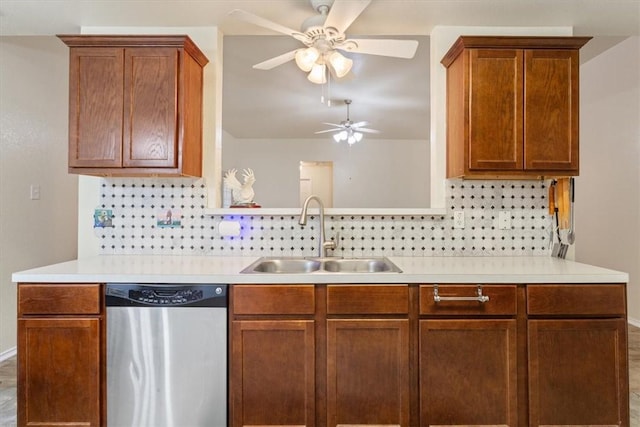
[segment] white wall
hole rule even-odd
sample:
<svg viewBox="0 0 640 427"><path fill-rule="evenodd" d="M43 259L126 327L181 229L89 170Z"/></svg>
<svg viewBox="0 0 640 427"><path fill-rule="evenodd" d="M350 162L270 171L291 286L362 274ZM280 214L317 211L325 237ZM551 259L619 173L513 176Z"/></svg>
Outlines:
<svg viewBox="0 0 640 427"><path fill-rule="evenodd" d="M0 37L0 284L0 356L16 345L16 286L11 283L11 274L17 271L76 258L77 224L77 177L67 174L68 128L68 48L57 38L52 36L40 37ZM41 194L40 200L30 200L30 188L31 184L40 186Z"/></svg>
<svg viewBox="0 0 640 427"><path fill-rule="evenodd" d="M429 146L426 140L399 140L375 139L364 137L362 141L351 146L345 143L335 143L329 136L325 139L281 140L237 139L225 133L222 160L222 170L252 168L256 176L256 182L253 187L256 192L256 202L265 207L299 207L299 161L333 161L334 179L333 208L382 208L387 207L424 208L429 206Z"/></svg>
<svg viewBox="0 0 640 427"><path fill-rule="evenodd" d="M631 275L628 290L628 302L629 316L640 322L640 54L640 37L629 38L581 66L580 103L580 175L576 180L576 260L627 272Z"/></svg>

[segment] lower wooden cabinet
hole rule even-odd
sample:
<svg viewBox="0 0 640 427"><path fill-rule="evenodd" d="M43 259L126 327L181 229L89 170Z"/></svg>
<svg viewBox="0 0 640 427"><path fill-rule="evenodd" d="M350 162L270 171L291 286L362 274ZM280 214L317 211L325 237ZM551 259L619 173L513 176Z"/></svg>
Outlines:
<svg viewBox="0 0 640 427"><path fill-rule="evenodd" d="M518 286L510 284L501 285L435 284L420 286L419 301L419 332L420 420L422 425L457 426L491 425L518 426L518 342L517 338Z"/></svg>
<svg viewBox="0 0 640 427"><path fill-rule="evenodd" d="M445 320L420 320L420 419L422 425L436 425L440 426L453 425L492 425L517 426L517 418L516 321L512 319L449 319Z"/></svg>
<svg viewBox="0 0 640 427"><path fill-rule="evenodd" d="M553 425L558 426L595 425L601 426L628 425L629 415L628 401L629 397L628 382L626 323L625 319L595 319L561 320L529 320L529 358L530 426Z"/></svg>
<svg viewBox="0 0 640 427"><path fill-rule="evenodd" d="M333 285L236 285L232 287L231 399L231 426L267 425L288 426L519 426L568 425L629 426L628 369L626 331L626 292L624 284L559 284L551 285L493 284Z"/></svg>
<svg viewBox="0 0 640 427"><path fill-rule="evenodd" d="M101 293L101 286L97 284L80 285L76 284L18 284L18 406L17 417L19 426L105 426L105 397L104 344L103 335L104 322Z"/></svg>
<svg viewBox="0 0 640 427"><path fill-rule="evenodd" d="M530 426L552 425L559 426L592 425L605 426L617 425L629 426L629 398L626 309L626 294L624 285L614 284L586 285L530 285L527 290L529 399Z"/></svg>
<svg viewBox="0 0 640 427"><path fill-rule="evenodd" d="M53 319L19 319L18 327L20 331L18 359L19 385L19 410L18 417L20 425L75 425L100 426L100 410L102 401L100 368L100 320L92 318L57 318Z"/></svg>
<svg viewBox="0 0 640 427"><path fill-rule="evenodd" d="M606 425L629 426L629 392L625 284L474 285L365 285L232 285L230 295L229 426L439 426L454 425L547 426ZM106 426L105 313L103 287L99 284L19 284L18 289L18 426Z"/></svg>
<svg viewBox="0 0 640 427"><path fill-rule="evenodd" d="M315 357L314 322L310 320L243 320L232 322L231 350L230 393L231 417L230 424L234 426L254 426L263 425L292 426L315 426Z"/></svg>
<svg viewBox="0 0 640 427"><path fill-rule="evenodd" d="M329 319L327 325L327 426L346 425L376 425L409 426L409 401L410 388L409 375L409 321L400 319L381 320L377 319Z"/></svg>

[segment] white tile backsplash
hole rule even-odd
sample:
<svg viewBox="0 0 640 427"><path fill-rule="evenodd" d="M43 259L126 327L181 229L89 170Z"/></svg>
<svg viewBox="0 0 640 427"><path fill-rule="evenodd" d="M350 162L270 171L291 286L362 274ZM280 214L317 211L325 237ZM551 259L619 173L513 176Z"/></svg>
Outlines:
<svg viewBox="0 0 640 427"><path fill-rule="evenodd" d="M553 224L547 212L547 181L471 181L451 180L447 182L447 214L443 216L395 215L376 216L362 215L327 215L326 220L327 238L335 238L339 234L338 249L332 254L346 256L511 256L529 255L540 256L549 254L549 231ZM299 215L263 215L258 209L256 215L235 215L213 216L205 214L207 193L204 179L105 178L102 183L101 204L95 208L112 209L114 214L114 228L95 228L94 232L99 237L101 254L162 254L185 255L310 256L317 254L318 216L311 214L305 228L298 224ZM163 228L157 226L157 213L169 209L183 213L180 228ZM233 237L220 236L218 226L222 218L240 222L241 236ZM501 231L498 226L499 211L509 211L511 215L511 229ZM462 210L465 214L465 229L453 228L453 211Z"/></svg>

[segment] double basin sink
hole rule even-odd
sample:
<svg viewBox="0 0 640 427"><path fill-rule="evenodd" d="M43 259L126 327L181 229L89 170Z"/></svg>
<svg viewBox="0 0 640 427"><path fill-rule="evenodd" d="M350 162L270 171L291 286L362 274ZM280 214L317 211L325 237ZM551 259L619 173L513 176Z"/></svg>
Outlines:
<svg viewBox="0 0 640 427"><path fill-rule="evenodd" d="M262 257L240 272L242 273L257 274L271 273L278 274L299 274L322 273L380 273L391 272L400 273L403 271L385 257L351 258L335 258L331 257L327 258L299 257Z"/></svg>

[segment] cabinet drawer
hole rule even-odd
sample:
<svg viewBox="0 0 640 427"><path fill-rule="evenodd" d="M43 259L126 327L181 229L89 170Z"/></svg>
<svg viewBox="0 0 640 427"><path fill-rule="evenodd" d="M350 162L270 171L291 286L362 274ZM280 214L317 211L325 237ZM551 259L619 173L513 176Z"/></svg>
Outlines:
<svg viewBox="0 0 640 427"><path fill-rule="evenodd" d="M626 312L626 306L625 285L620 284L566 285L527 285L527 312L531 315L583 315L590 316L613 315L623 316Z"/></svg>
<svg viewBox="0 0 640 427"><path fill-rule="evenodd" d="M408 285L327 285L327 314L407 314L409 305L408 289Z"/></svg>
<svg viewBox="0 0 640 427"><path fill-rule="evenodd" d="M443 285L420 285L420 315L427 315L503 315L515 315L517 310L517 285L480 285L458 284L447 284ZM489 299L482 303L477 299L481 290L481 295ZM436 301L436 287L440 301Z"/></svg>
<svg viewBox="0 0 640 427"><path fill-rule="evenodd" d="M18 315L43 314L101 314L101 297L102 293L100 284L19 284L18 289Z"/></svg>
<svg viewBox="0 0 640 427"><path fill-rule="evenodd" d="M315 302L314 285L232 285L233 303L233 313L237 315L287 315L291 314L306 315L313 315L315 311Z"/></svg>

